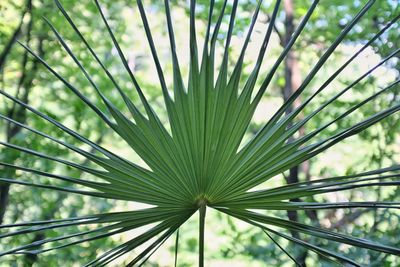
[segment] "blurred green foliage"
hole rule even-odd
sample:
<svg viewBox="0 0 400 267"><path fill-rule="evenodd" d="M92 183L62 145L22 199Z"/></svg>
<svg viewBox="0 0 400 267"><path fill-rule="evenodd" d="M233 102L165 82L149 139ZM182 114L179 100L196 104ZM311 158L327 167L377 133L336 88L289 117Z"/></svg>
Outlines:
<svg viewBox="0 0 400 267"><path fill-rule="evenodd" d="M101 124L98 118L77 98L65 89L63 85L30 58L24 63L25 51L14 41L11 48L6 54L5 63L0 68L0 87L8 93L21 96L26 92L29 103L93 140L99 140L105 147L124 153L124 145ZM8 43L21 24L17 39L28 44L35 50L41 49L43 58L99 105L104 108L84 78L62 50L41 17L48 17L69 42L80 59L102 88L111 88L111 84L93 63L91 56L85 50L83 45L70 29L52 1L32 0L32 8L27 11L27 0L6 0L0 2L0 52L5 51ZM400 160L400 115L396 114L377 125L320 156L311 160L309 173L301 173L301 178L331 176L386 166ZM292 266L292 261L258 230L250 229L223 215L212 214L207 218L209 235L222 245L210 252L209 266L220 266L221 260L232 266ZM12 185L4 219L5 223L68 217L126 208L123 204L104 200L98 200L46 190ZM160 89L155 81L152 66L134 1L116 1L102 0L111 23L146 94L163 109ZM300 62L302 77L306 75L321 54L365 1L352 1L335 0L321 2L304 33L295 47L295 52ZM367 210L318 212L318 221L311 221L305 213L299 212L300 221L324 226L357 236L378 240L400 246L400 213L395 210L379 210L374 212ZM109 39L105 37L105 29L92 1L63 1L65 6L74 16L75 22L123 85L131 98L135 97L127 76L117 74L123 73ZM75 246L38 256L5 257L0 262L0 266L79 266L100 252L118 243L119 239L106 239L90 243L90 247L84 246ZM350 34L345 43L324 68L322 73L332 73L349 54L348 50L358 45L363 44L389 20L400 13L397 0L383 0L377 2L370 12ZM306 132L331 119L355 102L373 93L393 76L399 78L400 60L396 58L390 62L381 76L373 76L356 87L350 96L337 101L312 124L307 125ZM29 157L20 153L1 149L0 160L23 166L79 177L80 173L46 160ZM379 255L373 252L345 247L335 243L314 240L307 240L318 245L323 242L324 246L347 252L349 257L362 262L366 259L372 262L371 266L400 266L400 260L392 256ZM22 130L12 137L12 142L54 155L65 157L73 161L83 161L66 153L65 149ZM196 263L197 244L196 219L181 229L179 266L191 266ZM399 28L397 24L372 45L370 57L386 57L399 43ZM147 7L151 14L151 24L157 36L157 46L166 43L166 28L163 15L164 9L162 1L147 1ZM327 197L353 200L365 197L387 201L398 201L400 193L398 189L359 190L356 194L341 193ZM345 127L351 124L351 120L368 116L400 99L397 92L393 92L362 108L347 121L341 121L339 127ZM21 114L16 120L25 120L28 125L74 144L75 140L67 136L31 113ZM235 34L240 37L246 30L256 1L241 1ZM353 65L350 76L340 77L323 96L309 106L309 111L345 86L354 75L361 75L360 66ZM265 98L265 102L272 110L277 108L284 82L282 69ZM176 24L188 24L188 10L186 1L172 1ZM165 253L157 252L154 260L147 266L165 266L172 262L162 258L168 255L173 259L173 242L166 245ZM41 234L1 242L0 249L42 239ZM308 1L295 0L295 21L298 22L309 6ZM311 266L332 266L312 253L308 253L306 262ZM208 0L198 0L198 18L207 21ZM12 103L0 97L0 114L8 114L13 108ZM294 255L301 253L299 248L277 238L278 242ZM162 50L161 57L168 77L171 72L168 53ZM0 176L19 178L22 173L0 168ZM281 10L276 28L278 33L283 35L285 14ZM277 32L276 44L271 47L269 57L274 58L281 49ZM0 139L7 139L7 123L0 121ZM104 90L108 97L118 104L123 105L112 90ZM24 174L29 182L39 179L46 184L47 180L38 176ZM262 12L269 14L272 8L271 1L265 1ZM177 31L177 39L187 40L187 32ZM250 127L253 132L260 128L261 122L256 120ZM259 22L261 28L267 24L268 19L266 15ZM315 86L323 82L324 75L319 75ZM232 47L233 51L231 61L235 61L235 51L240 48ZM282 177L276 177L274 183L284 183ZM221 8L222 1L217 1L216 9ZM129 155L134 160L139 160L136 155ZM362 59L357 64L363 64Z"/></svg>

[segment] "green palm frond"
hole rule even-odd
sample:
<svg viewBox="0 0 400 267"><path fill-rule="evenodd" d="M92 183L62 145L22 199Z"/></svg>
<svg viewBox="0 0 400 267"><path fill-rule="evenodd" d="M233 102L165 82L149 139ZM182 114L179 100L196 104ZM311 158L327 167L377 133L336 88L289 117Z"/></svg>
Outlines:
<svg viewBox="0 0 400 267"><path fill-rule="evenodd" d="M80 217L0 225L2 238L81 225L91 225L90 230L48 238L1 252L0 256L12 254L36 254L108 237L151 224L149 229L101 255L86 266L104 266L145 243L146 247L127 266L141 265L198 210L200 215L199 237L200 241L199 266L204 264L204 223L206 206L265 230L266 235L296 262L272 237L278 236L300 245L333 261L358 266L357 262L337 252L320 247L275 229L294 231L305 235L400 256L400 248L281 218L264 215L263 210L291 210L358 208L400 208L400 202L339 202L329 203L307 202L306 197L369 186L399 186L400 165L352 175L326 178L260 190L251 190L259 185L386 118L400 109L400 103L395 103L386 109L323 138L319 134L361 107L385 93L398 87L399 79L348 109L335 119L304 135L297 138L295 134L325 108L399 53L399 49L395 49L372 68L313 111L300 118L306 107L316 97L356 58L398 20L399 16L392 19L337 70L299 106L292 111L293 102L304 92L335 50L373 5L375 1L368 1L344 28L310 71L300 86L261 129L248 141L242 143L257 106L268 89L278 68L302 33L318 4L318 0L313 1L288 43L265 77L258 77L281 3L276 1L257 60L244 85L240 82L247 48L263 1L257 3L243 46L231 73L228 69L229 48L234 29L238 0L234 1L230 14L226 14L227 1L225 0L219 14L215 14L214 1L209 3L209 18L201 55L198 50L195 23L195 0L190 1L190 69L188 81L183 80L176 49L173 25L169 4L165 0L165 12L173 65L173 86L171 91L166 83L142 0L137 3L158 76L168 118L168 128L161 120L146 97L128 63L99 3L95 0L99 13L123 65L130 78L139 103L134 103L98 56L60 2L56 0L57 6L84 46L114 86L129 112L123 112L111 101L89 73L51 22L45 19L55 36L91 85L105 106L103 110L27 46L20 44L72 92L97 114L104 124L119 136L146 163L144 167L110 151L28 104L3 91L2 95L79 141L83 147L76 146L2 115L2 119L62 146L95 164L95 168L1 140L0 145L40 158L66 165L81 172L80 179L1 162L1 166L49 178L54 184L34 183L8 177L0 177L1 182L62 191L69 193L112 199L145 203L155 207L138 210L90 215ZM215 63L217 39L225 14L230 16L221 65L216 72ZM64 181L69 187L57 185L56 181ZM92 181L86 176L96 176L100 181ZM257 86L257 79L261 79L261 86ZM217 15L216 23L210 19ZM81 148L88 146L93 152ZM298 197L302 202L291 201Z"/></svg>

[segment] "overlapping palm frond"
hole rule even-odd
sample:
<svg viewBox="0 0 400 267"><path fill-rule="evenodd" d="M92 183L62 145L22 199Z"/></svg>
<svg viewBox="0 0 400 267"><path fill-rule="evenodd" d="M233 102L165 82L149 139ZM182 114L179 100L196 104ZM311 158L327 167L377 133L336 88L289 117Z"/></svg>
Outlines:
<svg viewBox="0 0 400 267"><path fill-rule="evenodd" d="M374 1L368 1L345 27L307 75L301 85L252 139L240 146L256 109L279 67L299 37L318 4L318 0L313 1L288 43L265 78L258 75L270 40L281 3L277 0L256 62L243 87L240 82L246 51L263 1L257 4L243 47L230 75L228 71L229 48L234 29L238 0L234 1L230 14L226 14L227 1L225 0L216 22L211 21L215 12L213 0L209 3L209 17L202 53L198 52L195 24L195 0L190 0L190 70L188 82L184 81L180 70L169 3L165 0L165 12L173 65L173 97L166 83L142 1L136 1L156 68L168 117L170 130L166 128L148 101L133 73L99 3L95 0L99 13L122 63L130 77L140 103L134 103L98 56L60 2L56 0L58 8L100 68L110 80L129 111L128 115L117 108L106 96L63 38L50 21L46 21L56 37L91 85L108 110L102 110L70 82L27 46L21 44L73 93L100 117L105 124L128 144L149 167L145 168L106 149L31 106L0 90L2 95L53 125L94 151L88 151L2 115L1 119L15 124L35 134L52 141L87 159L99 168L94 168L24 147L2 141L0 145L40 158L66 165L82 172L81 178L76 178L50 173L8 163L0 163L1 166L69 183L70 187L29 182L11 177L1 177L1 182L31 186L89 196L146 203L156 207L139 210L90 215L81 217L1 225L1 239L30 233L80 225L92 225L91 230L46 239L1 252L0 256L12 254L36 254L108 237L147 225L153 225L143 233L99 256L86 266L104 266L145 243L147 247L129 262L128 266L143 264L157 248L196 212L200 211L200 242L199 265L203 266L204 240L204 219L207 206L263 229L273 242L275 235L301 245L333 261L355 265L359 264L335 251L328 250L275 229L279 228L358 247L396 255L400 255L398 248L285 219L269 216L253 210L289 210L360 208L400 208L400 202L339 202L335 203L295 202L291 199L371 186L399 186L400 165L358 174L321 179L262 190L250 190L279 174L315 156L336 144L397 112L400 108L399 102L324 139L318 135L327 128L388 91L398 88L399 79L351 107L335 119L296 139L295 134L325 108L400 52L396 49L375 66L310 113L296 120L305 107L326 88L348 65L396 22L400 16L393 18L335 72L298 107L288 112L297 98L307 89L318 72L349 32L363 17L373 5ZM225 15L230 16L222 62L217 72L215 66L217 38ZM86 179L88 175L97 176L102 182ZM257 87L257 78L262 80L261 86Z"/></svg>

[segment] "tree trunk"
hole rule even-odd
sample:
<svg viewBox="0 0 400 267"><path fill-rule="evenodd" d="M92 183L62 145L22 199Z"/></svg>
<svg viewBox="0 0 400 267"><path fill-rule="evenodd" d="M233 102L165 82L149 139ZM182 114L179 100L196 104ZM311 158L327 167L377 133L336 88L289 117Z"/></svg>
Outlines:
<svg viewBox="0 0 400 267"><path fill-rule="evenodd" d="M9 40L6 44L3 50L0 55L0 70L2 70L5 64L7 57L8 56L20 33L23 25L23 21L26 14L31 12L32 6L32 0L27 0L26 5L20 17L20 21L17 27L14 31Z"/></svg>
<svg viewBox="0 0 400 267"><path fill-rule="evenodd" d="M300 70L298 66L298 62L295 54L292 48L285 60L285 70L284 75L285 81L285 85L283 89L283 97L285 101L298 89L301 84L301 77ZM294 7L293 0L283 0L285 16L285 24L284 46L287 45L293 33L295 28L293 19L294 13ZM287 184L295 183L299 182L299 178L300 166L295 166L289 170L289 175L285 177ZM307 255L307 250L303 250L297 258L297 259L302 266L306 266L305 262ZM289 211L287 212L289 220L298 222L298 215L297 211ZM288 108L286 112L287 114L291 112L295 107L299 105L299 98L294 103L294 105ZM299 233L295 231L291 231L291 235L296 238L300 238ZM301 201L297 198L295 199L291 199L291 201Z"/></svg>
<svg viewBox="0 0 400 267"><path fill-rule="evenodd" d="M38 60L34 59L31 67L28 68L28 53L26 50L22 60L22 73L18 83L16 97L27 104L29 101L29 94L33 84L34 79L40 63ZM5 213L7 208L9 195L10 185L1 182L0 187L0 224L3 223ZM19 122L24 123L26 122L26 109L23 108L13 103L12 107L7 113L8 117ZM22 128L14 124L8 122L6 129L6 138L7 142L11 142L13 138L19 134ZM29 44L31 40L31 32L33 23L32 18L31 1L28 1L28 6L29 8L27 12L31 15L30 20L26 27L26 43ZM43 46L43 36L40 36L38 42L38 53L42 58L44 53ZM8 168L6 168L4 172L7 178L11 178L15 176L15 170Z"/></svg>

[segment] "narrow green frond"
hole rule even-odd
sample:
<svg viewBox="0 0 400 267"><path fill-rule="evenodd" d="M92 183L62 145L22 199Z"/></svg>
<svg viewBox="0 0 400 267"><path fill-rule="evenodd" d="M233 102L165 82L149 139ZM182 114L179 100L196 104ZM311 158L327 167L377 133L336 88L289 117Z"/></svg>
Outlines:
<svg viewBox="0 0 400 267"><path fill-rule="evenodd" d="M395 255L400 255L400 249L398 248L385 245L374 242L366 239L353 237L348 235L342 234L316 227L296 222L263 215L261 214L243 210L233 209L225 210L227 209L219 210L233 216L237 214L242 217L250 219L263 224L271 225L290 230L301 232L310 235L342 243L348 244L354 246L383 252Z"/></svg>
<svg viewBox="0 0 400 267"><path fill-rule="evenodd" d="M262 0L254 3L247 31L240 37L244 42L235 59L231 47L235 42L235 30L241 23L241 0L200 3L189 1L188 66L180 65L176 38L174 14L170 0L164 0L165 29L170 48L171 64L164 68L156 34L152 30L151 16L142 0L136 3L161 90L150 102L138 82L139 72L134 74L122 49L123 43L119 41L107 18L114 15L97 0L93 3L109 37L111 56L115 53L123 71L130 77L129 86L120 81L102 57L59 0L54 0L75 40L45 17L45 23L79 72L76 77L66 77L51 61L30 47L30 39L24 46L24 64L30 54L34 63L42 66L84 106L107 131L107 142L104 146L90 140L92 121L82 121L85 127L70 128L69 116L55 119L44 111L20 96L21 82L15 96L2 89L0 93L13 108L0 118L7 126L42 142L38 147L7 136L7 141L0 141L0 147L17 155L17 160L1 159L0 168L6 171L0 178L0 183L6 186L15 185L53 191L63 196L82 196L83 200L104 198L108 201L139 202L153 207L137 210L94 214L61 219L53 214L44 220L0 224L0 237L5 244L0 256L13 255L34 256L75 245L88 246L93 242L124 235L129 236L112 248L100 248L104 253L90 259L85 266L109 266L121 257L127 257L125 266L142 266L175 232L174 265L178 266L179 229L195 213L199 212L198 265L204 266L206 211L208 207L262 229L269 239L298 266L300 261L278 242L285 239L335 263L361 266L355 260L325 248L320 240L398 256L400 249L386 241L377 242L323 228L323 224L300 219L292 219L291 214L307 214L321 210L356 209L367 212L385 209L389 212L400 208L400 203L393 198L357 199L330 201L326 194L366 189L393 189L400 185L400 165L347 175L313 179L280 185L265 182L300 165L336 145L386 119L400 110L400 105L396 98L383 104L384 108L363 113L366 107L398 91L400 79L394 78L371 84L366 90L372 90L321 120L322 111L328 111L361 84L373 78L382 67L389 68L391 59L399 56L400 49L391 44L397 44L389 33L398 23L400 15L396 15L374 32L338 66L327 66L337 50L370 13L375 1L369 0L354 15L346 17L347 22L324 50L320 49L314 64L303 71L307 74L270 119L258 126L258 108L263 108L265 93L280 74L278 68L297 49L302 34L308 31L309 22L319 24L312 17L317 15L318 0L311 1L306 11L302 9L298 25L287 30L283 49L264 77L260 77L268 48L274 53L273 31L280 35L279 23L285 13L289 17L286 4L281 12L281 0L264 5ZM391 51L379 53L383 57L366 71L362 70L331 94L325 91L330 84L341 83L339 76L366 51L380 42L383 37ZM259 51L248 51L265 7L271 10ZM32 116L56 129L54 133L28 120ZM216 65L217 42L222 41L220 66ZM64 150L67 154L47 150L42 144L49 144ZM122 151L112 152L105 147L123 143ZM256 56L248 71L246 56L250 52ZM131 86L139 98L135 103L127 91ZM80 87L90 85L95 101ZM15 108L29 115L20 120L15 114ZM320 76L324 76L319 87L309 88ZM198 36L204 33L202 50L198 50ZM197 20L198 12L204 12L202 28ZM163 101L165 106L164 114L156 110ZM170 66L172 78L170 85L167 76ZM357 119L352 118L357 112L365 114ZM24 243L13 243L22 236ZM276 217L286 213L289 219ZM41 234L41 240L29 238ZM299 18L293 15L293 25ZM81 52L73 42L78 42ZM320 72L330 72L326 77Z"/></svg>
<svg viewBox="0 0 400 267"><path fill-rule="evenodd" d="M264 232L269 238L270 239L287 255L297 266L301 267L302 265L292 256L280 245L279 244L268 232L267 230L263 229Z"/></svg>

